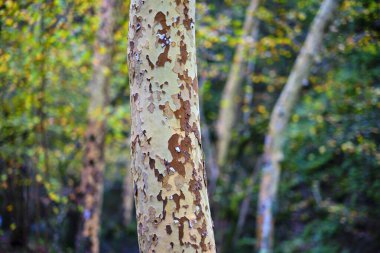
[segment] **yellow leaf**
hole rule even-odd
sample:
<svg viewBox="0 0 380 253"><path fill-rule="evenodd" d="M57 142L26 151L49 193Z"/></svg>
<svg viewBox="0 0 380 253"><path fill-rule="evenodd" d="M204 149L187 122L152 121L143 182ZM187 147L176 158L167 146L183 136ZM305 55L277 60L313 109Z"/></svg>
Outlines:
<svg viewBox="0 0 380 253"><path fill-rule="evenodd" d="M267 112L265 106L261 105L259 105L258 108L258 112L261 114L265 114Z"/></svg>
<svg viewBox="0 0 380 253"><path fill-rule="evenodd" d="M6 25L11 26L13 24L13 20L11 18L7 18L5 21Z"/></svg>
<svg viewBox="0 0 380 253"><path fill-rule="evenodd" d="M36 177L36 181L39 183L41 183L43 179L41 175L39 174L37 174Z"/></svg>
<svg viewBox="0 0 380 253"><path fill-rule="evenodd" d="M13 222L10 226L10 228L13 232L17 227L15 223L14 223Z"/></svg>

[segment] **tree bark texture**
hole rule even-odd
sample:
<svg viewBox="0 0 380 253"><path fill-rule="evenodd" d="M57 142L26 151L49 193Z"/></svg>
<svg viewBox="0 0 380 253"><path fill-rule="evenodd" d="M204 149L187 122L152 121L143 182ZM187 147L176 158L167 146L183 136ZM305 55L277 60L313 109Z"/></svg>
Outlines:
<svg viewBox="0 0 380 253"><path fill-rule="evenodd" d="M214 236L207 191L205 170L201 145L195 38L195 0L175 0L147 1L135 0L131 2L128 52L131 98L132 126L131 135L132 172L134 183L134 190L137 218L139 247L141 252L215 252Z"/></svg>
<svg viewBox="0 0 380 253"><path fill-rule="evenodd" d="M225 162L230 141L232 128L235 121L235 118L237 103L235 102L242 76L242 71L245 57L247 53L247 46L254 43L248 43L250 35L252 34L252 30L257 21L254 16L254 14L257 10L260 0L251 0L250 4L247 10L243 28L242 42L237 46L236 50L228 77L222 96L217 124L217 132L218 136L217 147L218 164L222 166Z"/></svg>
<svg viewBox="0 0 380 253"><path fill-rule="evenodd" d="M269 125L269 131L266 137L264 149L264 164L262 170L262 175L259 198L257 222L257 230L258 246L261 252L272 252L274 223L273 214L273 209L276 198L280 174L280 163L283 159L283 147L285 139L285 132L287 128L290 116L300 92L303 80L307 79L310 71L314 56L318 53L323 37L323 33L337 6L336 0L324 0L311 26L303 46L292 69L287 82L282 92L273 109Z"/></svg>
<svg viewBox="0 0 380 253"><path fill-rule="evenodd" d="M99 244L98 235L100 228L100 219L102 200L103 187L104 155L104 147L106 130L105 127L106 122L104 117L105 109L108 104L108 87L111 64L113 40L114 12L115 0L103 0L100 9L100 23L95 43L93 66L93 76L89 86L90 98L90 102L88 110L88 125L86 133L85 145L84 166L81 174L80 197L83 207L81 232L80 233L77 247L80 252L99 252Z"/></svg>

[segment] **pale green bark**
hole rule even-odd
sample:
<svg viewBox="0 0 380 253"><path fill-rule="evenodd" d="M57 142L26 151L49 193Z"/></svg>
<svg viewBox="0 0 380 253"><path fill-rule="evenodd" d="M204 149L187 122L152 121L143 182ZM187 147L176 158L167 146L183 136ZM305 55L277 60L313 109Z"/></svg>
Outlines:
<svg viewBox="0 0 380 253"><path fill-rule="evenodd" d="M195 37L195 1L183 0L141 1L135 0L131 2L130 17L128 59L130 79L132 121L131 138L132 170L137 218L137 224L140 252L215 252L215 243L208 199L199 123L199 105L197 75Z"/></svg>

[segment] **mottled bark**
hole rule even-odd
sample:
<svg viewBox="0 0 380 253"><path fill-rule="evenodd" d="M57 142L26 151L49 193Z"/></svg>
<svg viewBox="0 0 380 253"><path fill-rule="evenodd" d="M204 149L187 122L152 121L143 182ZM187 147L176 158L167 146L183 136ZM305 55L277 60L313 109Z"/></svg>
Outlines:
<svg viewBox="0 0 380 253"><path fill-rule="evenodd" d="M130 169L127 169L127 171L126 175L124 179L123 188L123 212L124 222L125 226L129 226L132 220L132 215L134 202L133 189L133 182L131 173Z"/></svg>
<svg viewBox="0 0 380 253"><path fill-rule="evenodd" d="M104 118L105 108L108 104L108 87L111 64L113 39L114 13L115 0L103 0L100 9L100 25L98 31L94 49L93 76L89 85L90 97L90 102L88 110L88 124L85 141L86 145L84 159L84 167L81 174L80 197L81 203L83 207L81 232L78 239L77 248L79 252L99 252L99 244L98 235L100 227L100 218L102 201L103 185L104 158L105 126L106 123Z"/></svg>
<svg viewBox="0 0 380 253"><path fill-rule="evenodd" d="M257 21L254 16L254 14L257 10L260 0L251 0L250 4L247 10L243 30L242 41L237 46L229 74L222 96L217 124L217 132L218 136L217 149L217 157L219 165L223 165L227 156L227 152L231 137L232 128L235 121L236 107L237 107L236 98L239 89L239 85L241 81L244 58L247 52L248 45L253 46L252 43L248 43L253 27L258 27L254 25Z"/></svg>
<svg viewBox="0 0 380 253"><path fill-rule="evenodd" d="M257 235L258 241L257 245L261 252L272 252L274 223L273 214L273 208L275 203L280 174L280 163L283 159L283 147L285 139L285 132L287 128L290 116L300 92L303 80L307 79L310 71L314 56L318 53L322 40L324 31L337 5L336 0L324 0L312 24L306 39L293 67L287 82L279 98L276 103L272 113L269 125L269 131L266 137L264 151L264 164L262 170L262 175L259 198L257 222Z"/></svg>
<svg viewBox="0 0 380 253"><path fill-rule="evenodd" d="M195 39L195 0L176 0L148 1L135 0L131 2L129 34L129 47L128 54L130 77L132 122L131 137L132 170L137 218L139 246L141 252L215 252L215 243L208 199L199 123L199 107Z"/></svg>

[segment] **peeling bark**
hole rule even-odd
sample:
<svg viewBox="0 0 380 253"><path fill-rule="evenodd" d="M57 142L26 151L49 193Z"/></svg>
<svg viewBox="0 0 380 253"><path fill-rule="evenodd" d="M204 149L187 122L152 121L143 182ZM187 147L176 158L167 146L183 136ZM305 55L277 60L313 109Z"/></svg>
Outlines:
<svg viewBox="0 0 380 253"><path fill-rule="evenodd" d="M109 74L111 66L112 50L113 40L114 12L115 0L103 0L100 9L100 25L98 31L94 49L93 76L89 85L90 97L90 104L88 110L88 124L85 141L86 145L84 159L84 167L81 174L80 197L81 204L83 207L81 231L78 239L77 248L79 252L99 252L99 244L98 235L100 228L100 219L102 200L103 187L104 155L104 146L106 129L105 128L106 123L104 117L105 108L108 104L108 92Z"/></svg>
<svg viewBox="0 0 380 253"><path fill-rule="evenodd" d="M227 152L231 137L232 126L235 121L236 107L237 103L235 102L242 76L242 73L244 58L247 52L248 39L254 27L257 28L255 23L259 22L255 19L254 14L257 10L260 0L251 0L250 4L247 10L243 29L242 42L237 46L227 81L223 92L220 106L219 117L217 123L217 132L218 136L217 149L218 154L217 155L218 163L221 167L225 163Z"/></svg>
<svg viewBox="0 0 380 253"><path fill-rule="evenodd" d="M312 24L309 32L302 48L298 56L284 88L274 107L269 124L269 131L266 137L264 149L264 164L262 170L262 175L259 198L257 222L257 235L258 241L257 245L261 252L272 252L274 224L273 213L273 208L275 203L281 168L280 163L283 159L283 146L285 141L284 134L287 128L290 116L299 95L302 85L302 81L308 77L314 56L318 53L323 37L323 33L337 6L336 0L324 0Z"/></svg>
<svg viewBox="0 0 380 253"><path fill-rule="evenodd" d="M132 127L131 140L132 170L137 219L139 246L141 252L215 252L215 244L207 192L207 186L201 145L196 57L194 20L195 12L195 0L181 0L171 1L167 0L157 1L150 0L146 1L135 0L131 2L130 14L128 58L131 94Z"/></svg>

